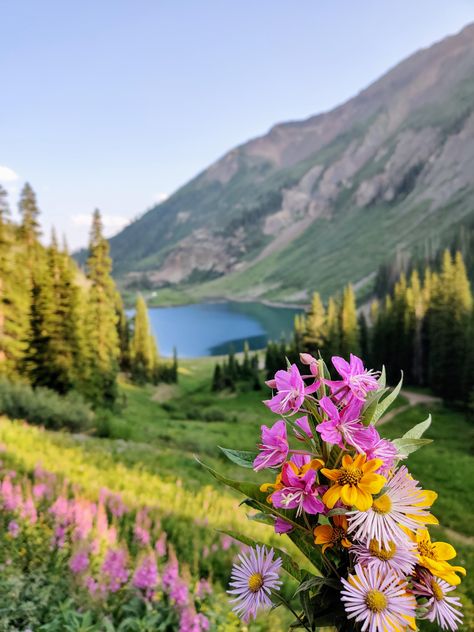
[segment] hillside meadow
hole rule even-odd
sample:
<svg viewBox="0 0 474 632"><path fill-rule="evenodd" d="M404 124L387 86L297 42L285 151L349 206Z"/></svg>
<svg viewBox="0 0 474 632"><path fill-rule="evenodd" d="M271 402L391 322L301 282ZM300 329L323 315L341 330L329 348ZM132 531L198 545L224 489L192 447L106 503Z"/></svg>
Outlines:
<svg viewBox="0 0 474 632"><path fill-rule="evenodd" d="M139 560L143 554L127 530L145 508L154 519L149 531L157 535L166 533L169 555L176 555L190 591L196 591L199 580L209 580L214 587L211 603L200 605L201 611L218 621L216 630L246 630L228 611L225 593L231 562L238 550L220 531L228 529L241 531L252 537L281 547L284 542L267 527L245 519L246 509L238 506L239 498L217 484L197 461L196 457L234 478L245 478L246 472L226 461L217 446L252 449L258 439L260 424L272 422L272 415L261 403L266 390L214 395L209 388L215 359L207 358L182 362L179 384L140 387L121 381L120 388L122 411L108 417L102 430L109 438L53 432L3 418L0 424L0 441L3 447L2 476L14 469L17 477L34 483L38 466L58 479L57 488L67 484L82 501L95 502L106 494L118 494L130 511L125 517L111 517L109 527L130 540L129 555ZM432 530L437 538L451 541L458 549L458 563L470 569L474 560L474 508L470 500L474 495L473 464L473 428L461 413L449 409L440 404L410 406L402 395L395 406L400 406L400 415L394 410L382 433L392 439L431 413L434 421L429 434L435 443L410 456L410 469L425 487L437 490L439 495L433 511L444 527ZM280 631L287 630L287 616L278 609L268 617L264 616L247 629ZM466 630L473 629L474 580L469 573L461 586L466 614ZM2 564L6 565L5 552L15 546L15 541L6 526L2 531ZM90 628L68 626L37 628L46 630L101 629L93 620ZM35 529L47 528L40 518ZM292 587L287 581L285 589L289 595ZM109 628L114 629L150 629L143 624L142 628ZM28 569L35 575L34 565Z"/></svg>

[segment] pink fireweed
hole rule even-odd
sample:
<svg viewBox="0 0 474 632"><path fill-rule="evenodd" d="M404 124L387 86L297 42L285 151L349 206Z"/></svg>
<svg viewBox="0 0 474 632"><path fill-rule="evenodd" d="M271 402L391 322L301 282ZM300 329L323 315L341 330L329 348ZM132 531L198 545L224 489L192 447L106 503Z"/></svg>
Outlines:
<svg viewBox="0 0 474 632"><path fill-rule="evenodd" d="M277 392L271 399L264 402L274 413L282 415L298 412L304 401L305 396L312 394L318 389L320 383L316 382L309 386L306 386L296 365L292 364L286 371L282 370L277 371L274 379L266 383L272 388L276 388Z"/></svg>
<svg viewBox="0 0 474 632"><path fill-rule="evenodd" d="M456 631L462 622L463 615L460 611L461 603L458 597L453 597L450 593L455 590L455 586L449 584L445 581L432 575L425 569L419 568L412 589L415 595L426 598L428 600L424 607L428 610L421 618L437 623L442 629Z"/></svg>
<svg viewBox="0 0 474 632"><path fill-rule="evenodd" d="M308 438L311 439L313 438L313 434L310 427L307 414L295 420L294 423L295 424L294 433L297 439L304 441Z"/></svg>
<svg viewBox="0 0 474 632"><path fill-rule="evenodd" d="M319 497L319 490L317 484L317 472L313 469L307 469L303 474L299 474L298 467L290 461L284 464L281 475L281 484L282 488L275 491L272 495L272 502L275 507L286 509L297 509L297 516L301 515L303 511L309 514L318 514L324 511L325 507L322 501Z"/></svg>
<svg viewBox="0 0 474 632"><path fill-rule="evenodd" d="M129 574L126 567L127 563L127 552L123 549L109 549L101 568L106 580L106 584L109 590L113 593L118 591L127 581Z"/></svg>
<svg viewBox="0 0 474 632"><path fill-rule="evenodd" d="M416 602L413 596L408 593L407 582L394 573L382 574L374 569L364 568L357 564L355 568L355 575L350 575L348 580L342 578L343 589L340 593L348 618L353 619L361 625L362 632L381 632L385 631L402 632L409 626L416 631L415 620L414 622Z"/></svg>
<svg viewBox="0 0 474 632"><path fill-rule="evenodd" d="M378 389L377 374L370 370L365 369L362 360L353 354L350 354L350 363L338 356L332 357L332 363L337 371L343 379L340 381L327 380L326 383L331 387L333 394L337 401L342 401L352 396L364 403L369 391L373 391Z"/></svg>
<svg viewBox="0 0 474 632"><path fill-rule="evenodd" d="M289 449L287 435L286 424L284 420L279 420L270 428L264 425L261 426L261 431L262 441L259 445L260 453L255 459L253 465L255 472L262 469L280 466L284 463L287 457Z"/></svg>
<svg viewBox="0 0 474 632"><path fill-rule="evenodd" d="M345 407L341 411L337 408L329 397L323 397L319 403L321 408L329 418L318 425L316 429L321 435L322 439L328 443L344 448L346 444L354 447L360 452L365 452L367 448L373 444L375 439L373 426L365 427L359 420L361 408L361 404L358 399L354 399Z"/></svg>
<svg viewBox="0 0 474 632"><path fill-rule="evenodd" d="M388 473L388 471L392 469L395 463L398 453L396 446L390 441L386 439L382 439L376 429L372 426L369 427L372 429L372 443L369 445L365 445L364 450L368 460L375 459L379 459L383 461L383 466L376 472L384 475Z"/></svg>
<svg viewBox="0 0 474 632"><path fill-rule="evenodd" d="M135 587L143 592L146 599L151 599L158 582L158 572L155 555L149 554L142 559L135 571L133 577L132 582Z"/></svg>
<svg viewBox="0 0 474 632"><path fill-rule="evenodd" d="M19 535L20 531L20 527L16 521L15 520L11 520L8 524L7 530L10 537L15 538Z"/></svg>
<svg viewBox="0 0 474 632"><path fill-rule="evenodd" d="M299 358L300 356L300 362L304 365L305 365L309 366L310 372L315 378L318 374L318 364L316 358L314 358L311 354L305 353L300 353Z"/></svg>
<svg viewBox="0 0 474 632"><path fill-rule="evenodd" d="M230 602L236 604L233 609L244 622L248 622L251 617L255 618L258 610L264 608L270 608L272 604L270 597L271 592L279 590L281 583L279 579L279 573L282 562L280 558L274 559L273 549L268 550L257 545L255 549L251 549L248 555L239 554L238 558L240 563L233 566L230 585L231 589L226 592L234 597Z"/></svg>
<svg viewBox="0 0 474 632"><path fill-rule="evenodd" d="M79 574L83 572L88 568L89 564L89 557L87 551L82 550L75 553L71 558L69 562L69 567L71 571L75 574Z"/></svg>

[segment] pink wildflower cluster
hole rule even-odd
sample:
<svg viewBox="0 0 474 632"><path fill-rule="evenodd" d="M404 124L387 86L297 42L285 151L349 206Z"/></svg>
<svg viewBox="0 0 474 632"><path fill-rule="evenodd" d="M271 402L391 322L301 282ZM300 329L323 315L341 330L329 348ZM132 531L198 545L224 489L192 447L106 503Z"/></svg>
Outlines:
<svg viewBox="0 0 474 632"><path fill-rule="evenodd" d="M58 563L66 559L65 573L69 572L79 596L84 590L100 607L117 599L129 600L132 595L137 595L151 607L161 608L166 606L172 612L181 632L205 632L210 629L210 621L199 609L213 594L212 585L205 579L191 580L181 575L178 562L156 510L147 507L131 508L122 500L121 496L106 489L102 489L96 502L82 496L79 489L63 481L40 466L36 466L31 479L0 467L0 506L6 518L6 534L13 546L24 530L34 527L41 531L46 524L53 535L50 543L52 556L57 556ZM219 550L226 550L230 547L229 538L224 538Z"/></svg>

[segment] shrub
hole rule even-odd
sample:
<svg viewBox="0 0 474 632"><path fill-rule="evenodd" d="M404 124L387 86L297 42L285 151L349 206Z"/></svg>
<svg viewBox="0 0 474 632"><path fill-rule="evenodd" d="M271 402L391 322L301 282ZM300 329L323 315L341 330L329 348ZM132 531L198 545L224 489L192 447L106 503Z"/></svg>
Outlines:
<svg viewBox="0 0 474 632"><path fill-rule="evenodd" d="M84 431L93 427L95 415L88 404L76 393L72 392L64 396L59 395L49 389L40 387L33 389L30 385L22 383L13 383L0 378L0 412L12 418L24 419L32 424L41 425L52 430L66 429L72 432Z"/></svg>

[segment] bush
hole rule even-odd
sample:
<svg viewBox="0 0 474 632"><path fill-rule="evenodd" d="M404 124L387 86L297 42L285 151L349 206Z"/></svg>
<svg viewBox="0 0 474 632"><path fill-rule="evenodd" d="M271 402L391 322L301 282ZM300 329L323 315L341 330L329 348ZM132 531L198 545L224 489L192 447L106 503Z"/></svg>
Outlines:
<svg viewBox="0 0 474 632"><path fill-rule="evenodd" d="M33 389L30 385L22 383L13 383L0 378L0 413L6 415L11 418L24 419L32 424L41 425L52 430L66 429L72 432L77 432L87 430L93 427L95 415L88 404L76 393L72 392L64 396L59 395L50 389L40 387Z"/></svg>

